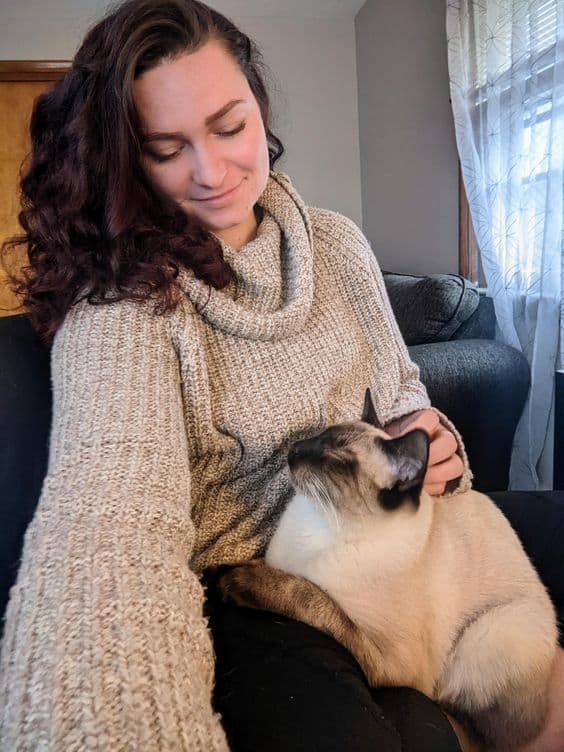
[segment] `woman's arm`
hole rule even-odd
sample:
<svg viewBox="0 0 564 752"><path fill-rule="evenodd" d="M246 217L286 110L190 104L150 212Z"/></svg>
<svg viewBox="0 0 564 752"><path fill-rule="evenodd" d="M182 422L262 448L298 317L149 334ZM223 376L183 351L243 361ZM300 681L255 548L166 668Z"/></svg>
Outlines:
<svg viewBox="0 0 564 752"><path fill-rule="evenodd" d="M169 338L167 317L153 315L148 304L125 302L94 307L84 302L71 309L53 344L52 363L54 410L48 469L36 513L27 531L20 569L8 606L0 667L0 736L3 750L82 750L228 750L224 734L210 701L213 678L213 651L202 610L203 594L199 581L188 565L195 536L190 513L190 475L177 356Z"/></svg>
<svg viewBox="0 0 564 752"><path fill-rule="evenodd" d="M426 390L419 378L419 369L411 359L393 313L379 265L367 239L352 220L333 212L316 209L314 229L320 239L330 237L332 249L338 259L337 271L372 348L379 389L372 391L379 419L386 429L394 431L397 425L416 419L420 411L427 413L423 423L435 423L435 418L430 418L430 412L438 419L441 429L432 429L431 461L442 466L434 468L426 482L429 491L436 493L468 490L472 477L462 439L454 426L445 415L431 406ZM449 450L453 440L446 435L451 434L456 443L454 455ZM448 465L441 464L446 460Z"/></svg>
<svg viewBox="0 0 564 752"><path fill-rule="evenodd" d="M378 301L383 313L382 319L385 321L397 352L401 380L398 398L391 412L397 417L398 410L409 402L415 407L415 402L421 399L419 407L402 414L386 424L386 431L395 436L399 435L415 428L423 428L428 432L430 439L428 469L425 478L425 489L432 494L439 495L447 492L467 490L470 486L472 476L462 438L450 420L436 408L431 407L426 390L419 378L419 370L416 364L412 361L392 311L382 274L374 254L368 244L368 262L378 294Z"/></svg>

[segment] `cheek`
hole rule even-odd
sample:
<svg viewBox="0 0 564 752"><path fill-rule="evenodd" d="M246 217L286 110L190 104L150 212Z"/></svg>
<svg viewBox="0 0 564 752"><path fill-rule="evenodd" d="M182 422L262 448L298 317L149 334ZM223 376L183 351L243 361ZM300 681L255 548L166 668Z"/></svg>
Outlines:
<svg viewBox="0 0 564 752"><path fill-rule="evenodd" d="M268 147L263 125L261 120L250 131L244 145L241 156L244 161L245 166L258 172L262 175L264 173L268 174L269 170L269 164Z"/></svg>
<svg viewBox="0 0 564 752"><path fill-rule="evenodd" d="M183 195L185 191L185 187L187 183L187 179L186 168L182 169L181 160L177 162L163 165L164 166L155 166L151 163L145 163L144 168L146 174L151 183L159 188L166 194L170 196Z"/></svg>

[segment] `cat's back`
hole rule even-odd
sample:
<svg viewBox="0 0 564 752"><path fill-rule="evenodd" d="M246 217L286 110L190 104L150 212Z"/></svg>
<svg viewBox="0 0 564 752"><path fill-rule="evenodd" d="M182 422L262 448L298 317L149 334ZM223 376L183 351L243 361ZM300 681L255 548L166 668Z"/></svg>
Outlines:
<svg viewBox="0 0 564 752"><path fill-rule="evenodd" d="M448 550L455 560L451 562L450 570L463 588L474 586L482 593L504 590L517 594L521 591L532 593L538 592L539 588L543 589L537 574L528 558L518 537L505 516L487 495L472 489L449 498L435 500L434 530L433 535L437 537L438 549Z"/></svg>

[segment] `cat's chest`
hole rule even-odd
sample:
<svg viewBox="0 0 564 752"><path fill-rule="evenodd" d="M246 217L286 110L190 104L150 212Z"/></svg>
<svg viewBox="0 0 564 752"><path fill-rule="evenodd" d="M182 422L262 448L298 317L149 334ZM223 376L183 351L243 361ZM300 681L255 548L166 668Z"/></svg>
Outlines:
<svg viewBox="0 0 564 752"><path fill-rule="evenodd" d="M334 597L349 614L357 616L359 622L370 623L371 610L377 602L380 609L389 596L395 604L397 591L405 585L404 580L411 569L420 547L420 535L415 535L398 515L390 516L389 520L379 524L369 517L352 530L344 521L304 495L296 494L285 509L266 553L266 560L270 565L296 575L306 577Z"/></svg>
<svg viewBox="0 0 564 752"><path fill-rule="evenodd" d="M290 573L306 577L325 589L329 591L342 586L358 584L360 578L365 581L369 572L375 573L381 569L381 555L377 547L371 545L369 540L355 537L339 522L336 513L330 513L318 503L299 493L292 497L281 518L266 553L267 563Z"/></svg>
<svg viewBox="0 0 564 752"><path fill-rule="evenodd" d="M334 549L337 539L334 531L328 523L318 504L301 494L297 494L292 497L280 519L278 526L269 544L265 557L268 564L291 573L304 576L309 562L317 558L323 553Z"/></svg>

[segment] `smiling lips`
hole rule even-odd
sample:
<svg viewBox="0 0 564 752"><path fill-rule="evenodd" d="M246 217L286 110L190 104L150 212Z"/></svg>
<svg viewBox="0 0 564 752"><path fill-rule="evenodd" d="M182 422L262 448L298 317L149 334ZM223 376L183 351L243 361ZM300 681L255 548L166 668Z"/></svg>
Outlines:
<svg viewBox="0 0 564 752"><path fill-rule="evenodd" d="M193 200L197 201L202 203L215 205L216 203L220 203L223 201L228 201L241 185L243 181L241 183L225 192L217 195L206 198L194 198Z"/></svg>

